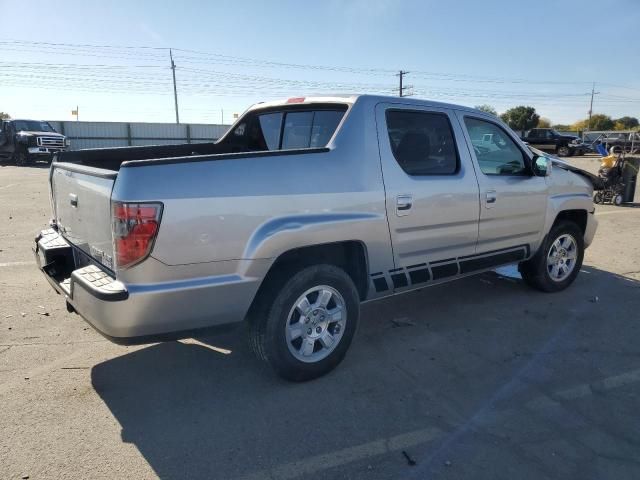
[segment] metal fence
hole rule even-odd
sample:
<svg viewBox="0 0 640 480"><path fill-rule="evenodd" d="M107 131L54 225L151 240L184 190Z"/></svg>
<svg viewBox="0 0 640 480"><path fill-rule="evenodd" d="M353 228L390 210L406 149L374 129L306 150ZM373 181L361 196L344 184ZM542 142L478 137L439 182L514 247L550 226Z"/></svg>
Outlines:
<svg viewBox="0 0 640 480"><path fill-rule="evenodd" d="M52 121L48 121L56 131L65 135L71 142L70 150L143 145L159 145L189 143L204 143L218 140L227 130L230 125L202 124L138 123L118 122Z"/></svg>

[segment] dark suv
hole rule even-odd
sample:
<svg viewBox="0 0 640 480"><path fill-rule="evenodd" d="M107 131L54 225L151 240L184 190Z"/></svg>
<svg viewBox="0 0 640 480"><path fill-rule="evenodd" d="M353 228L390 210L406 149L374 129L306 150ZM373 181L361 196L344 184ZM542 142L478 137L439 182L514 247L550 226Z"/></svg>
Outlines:
<svg viewBox="0 0 640 480"><path fill-rule="evenodd" d="M64 135L57 133L51 125L45 121L33 120L14 119L2 121L0 133L0 158L11 159L18 165L24 165L39 159L50 161L54 153L68 149L69 142Z"/></svg>
<svg viewBox="0 0 640 480"><path fill-rule="evenodd" d="M546 152L554 153L561 157L584 154L587 150L581 139L577 136L565 135L559 133L553 129L547 128L538 128L527 131L521 139L533 147Z"/></svg>

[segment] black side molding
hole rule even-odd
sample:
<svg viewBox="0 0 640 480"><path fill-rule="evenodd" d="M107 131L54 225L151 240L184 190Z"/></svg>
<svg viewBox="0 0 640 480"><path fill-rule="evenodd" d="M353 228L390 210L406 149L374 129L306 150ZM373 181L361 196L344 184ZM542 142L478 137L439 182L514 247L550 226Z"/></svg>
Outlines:
<svg viewBox="0 0 640 480"><path fill-rule="evenodd" d="M399 289L411 286L416 286L449 277L477 272L508 264L516 263L525 259L529 256L530 248L528 244L456 258L451 258L391 269L386 274L380 271L370 275L376 292L380 293L389 290L389 284L387 277L391 280L394 289Z"/></svg>

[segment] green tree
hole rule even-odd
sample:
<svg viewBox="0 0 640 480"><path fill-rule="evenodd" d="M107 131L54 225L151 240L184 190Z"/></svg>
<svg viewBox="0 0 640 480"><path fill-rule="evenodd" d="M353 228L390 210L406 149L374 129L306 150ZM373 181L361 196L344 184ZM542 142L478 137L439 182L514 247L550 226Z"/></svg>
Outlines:
<svg viewBox="0 0 640 480"><path fill-rule="evenodd" d="M580 131L584 131L588 129L593 130L611 130L614 128L615 124L611 117L607 115L603 114L593 114L590 122L588 118L577 122L572 126L572 129Z"/></svg>
<svg viewBox="0 0 640 480"><path fill-rule="evenodd" d="M9 114L4 112L1 112L0 110L0 120L6 120L11 118Z"/></svg>
<svg viewBox="0 0 640 480"><path fill-rule="evenodd" d="M571 125L563 124L556 124L552 126L552 128L558 131L572 131L573 127Z"/></svg>
<svg viewBox="0 0 640 480"><path fill-rule="evenodd" d="M551 128L551 122L549 119L542 117L540 117L537 124L537 128Z"/></svg>
<svg viewBox="0 0 640 480"><path fill-rule="evenodd" d="M486 104L482 104L484 105L475 106L474 108L483 112L491 114L495 116L497 116L497 112L495 108L493 106Z"/></svg>
<svg viewBox="0 0 640 480"><path fill-rule="evenodd" d="M614 128L617 130L631 130L637 128L639 125L639 120L635 117L625 116L615 120Z"/></svg>
<svg viewBox="0 0 640 480"><path fill-rule="evenodd" d="M499 116L509 127L518 132L522 132L536 127L540 117L536 112L534 107L526 106L518 106L508 110Z"/></svg>

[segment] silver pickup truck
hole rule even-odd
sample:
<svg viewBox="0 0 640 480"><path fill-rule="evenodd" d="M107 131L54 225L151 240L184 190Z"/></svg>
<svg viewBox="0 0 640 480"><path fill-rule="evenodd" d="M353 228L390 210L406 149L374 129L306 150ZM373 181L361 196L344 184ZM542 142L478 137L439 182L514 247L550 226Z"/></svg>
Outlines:
<svg viewBox="0 0 640 480"><path fill-rule="evenodd" d="M590 180L546 156L535 154L496 117L469 108L421 100L363 95L297 98L252 106L217 143L116 148L59 153L49 172L53 217L49 228L36 237L36 260L53 287L66 298L68 309L78 313L100 332L117 343L143 343L188 337L235 322L246 321L253 350L284 378L299 381L320 376L335 367L343 358L357 329L360 303L464 277L507 264L518 264L524 280L539 291L554 292L568 287L579 273L585 248L592 242L596 228Z"/></svg>

